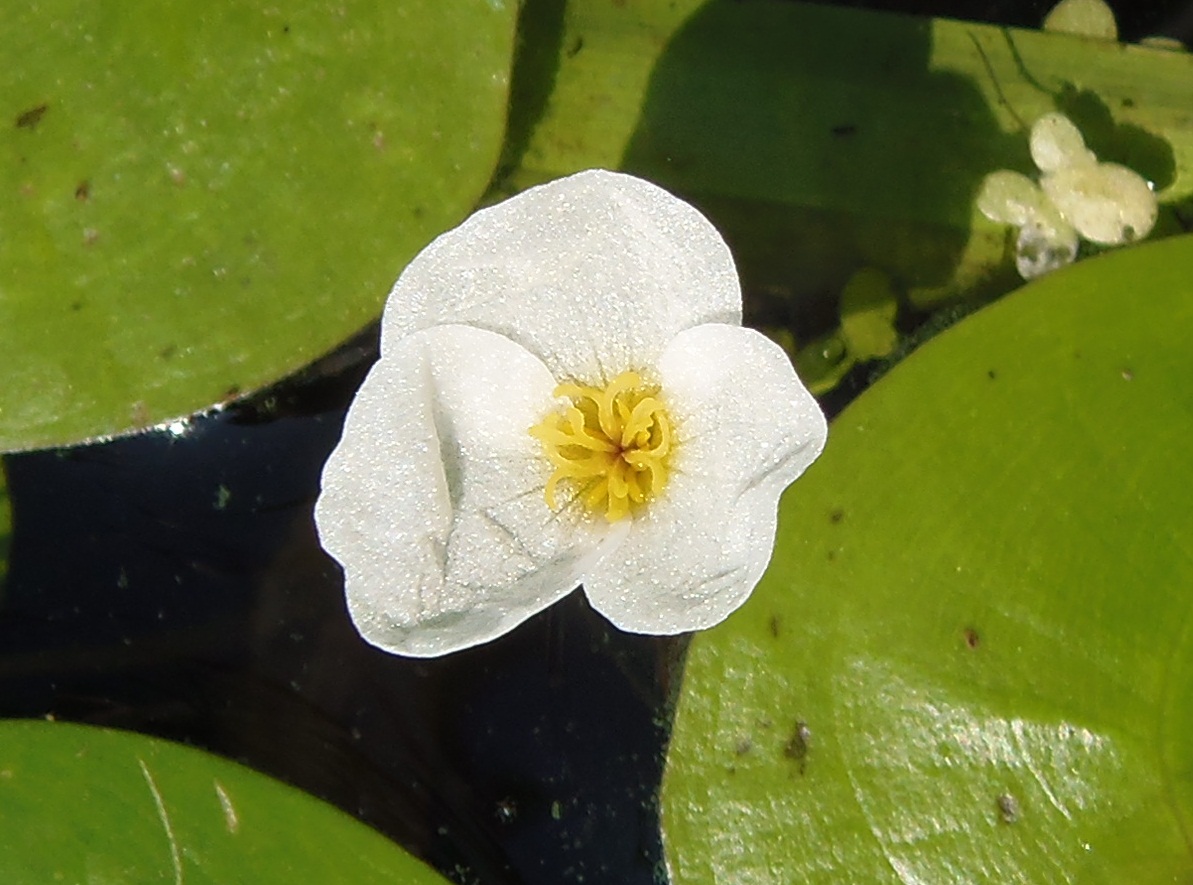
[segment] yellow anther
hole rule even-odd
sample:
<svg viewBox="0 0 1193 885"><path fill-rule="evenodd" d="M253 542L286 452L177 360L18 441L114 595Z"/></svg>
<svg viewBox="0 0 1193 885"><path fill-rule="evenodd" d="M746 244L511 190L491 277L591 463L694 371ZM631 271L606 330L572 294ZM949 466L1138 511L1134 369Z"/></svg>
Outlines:
<svg viewBox="0 0 1193 885"><path fill-rule="evenodd" d="M637 372L622 372L603 389L569 382L556 387L553 395L571 400L571 405L553 412L528 432L542 443L545 454L556 469L546 484L545 499L551 510L559 510L555 492L564 479L573 487L579 501L611 522L624 518L659 494L667 480L672 436L669 416L658 397L658 391L644 386Z"/></svg>

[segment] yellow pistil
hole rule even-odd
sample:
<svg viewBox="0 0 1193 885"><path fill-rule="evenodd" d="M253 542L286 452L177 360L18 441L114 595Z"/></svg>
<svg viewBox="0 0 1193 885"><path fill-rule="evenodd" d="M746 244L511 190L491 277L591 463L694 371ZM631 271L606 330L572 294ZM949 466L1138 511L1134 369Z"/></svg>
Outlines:
<svg viewBox="0 0 1193 885"><path fill-rule="evenodd" d="M546 505L557 511L556 488L563 479L574 485L579 499L594 513L602 513L610 523L622 519L657 495L666 484L672 443L671 421L655 390L644 386L638 374L628 371L617 376L604 389L573 383L560 384L553 396L570 399L570 406L552 413L528 432L540 441L555 470L545 488Z"/></svg>

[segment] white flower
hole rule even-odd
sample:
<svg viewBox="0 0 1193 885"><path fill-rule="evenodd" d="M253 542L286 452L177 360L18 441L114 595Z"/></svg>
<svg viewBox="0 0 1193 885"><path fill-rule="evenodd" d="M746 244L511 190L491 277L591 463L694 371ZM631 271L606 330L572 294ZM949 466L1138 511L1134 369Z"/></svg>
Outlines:
<svg viewBox="0 0 1193 885"><path fill-rule="evenodd" d="M1156 196L1147 182L1135 172L1118 164L1099 162L1071 121L1061 113L1048 113L1036 121L1030 133L1031 156L1042 174L1038 185L1022 174L1004 169L985 176L977 202L978 209L991 220L1019 227L1015 265L1024 278L1028 280L1075 260L1079 236L1102 245L1120 245L1148 236L1159 214Z"/></svg>
<svg viewBox="0 0 1193 885"><path fill-rule="evenodd" d="M431 244L408 267L392 290L382 321L381 355L349 410L341 442L327 463L315 515L323 546L343 564L349 611L364 639L403 656L436 656L492 640L583 584L591 603L621 628L641 633L671 634L704 628L721 621L750 595L772 554L778 495L818 456L826 437L826 421L780 348L755 331L740 328L740 291L728 248L703 215L663 190L631 176L595 170L543 185L475 215Z"/></svg>

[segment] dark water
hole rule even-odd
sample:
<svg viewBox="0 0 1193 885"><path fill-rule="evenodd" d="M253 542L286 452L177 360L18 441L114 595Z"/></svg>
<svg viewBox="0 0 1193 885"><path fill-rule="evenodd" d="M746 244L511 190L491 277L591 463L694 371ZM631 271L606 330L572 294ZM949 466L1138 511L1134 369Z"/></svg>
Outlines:
<svg viewBox="0 0 1193 885"><path fill-rule="evenodd" d="M1047 14L1056 4L1057 0L836 0L825 5L846 6L940 17L1026 28L1037 28ZM1193 42L1193 8L1187 0L1144 0L1133 2L1125 0L1107 0L1108 5L1113 9L1118 26L1120 41L1135 42L1147 36L1164 36L1179 39L1188 46Z"/></svg>
<svg viewBox="0 0 1193 885"><path fill-rule="evenodd" d="M311 516L321 467L338 438L346 405L375 353L376 329L306 375L217 415L198 418L183 435L159 432L73 450L15 455L6 459L17 522L5 604L0 623L0 716L57 718L119 727L179 740L235 758L333 802L404 844L462 882L653 882L659 853L653 795L660 773L669 695L681 642L620 634L575 595L496 643L439 660L411 662L364 645L346 617L339 568L318 546Z"/></svg>

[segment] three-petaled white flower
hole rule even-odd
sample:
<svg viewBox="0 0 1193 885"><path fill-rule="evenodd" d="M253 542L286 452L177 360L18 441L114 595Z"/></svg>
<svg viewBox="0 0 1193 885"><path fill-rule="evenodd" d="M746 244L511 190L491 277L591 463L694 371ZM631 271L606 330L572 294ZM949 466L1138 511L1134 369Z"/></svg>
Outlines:
<svg viewBox="0 0 1193 885"><path fill-rule="evenodd" d="M1041 116L1033 125L1030 134L1030 153L1041 173L1040 184L1013 170L997 170L984 178L976 207L991 220L1019 227L1016 246L1016 266L1023 279L1031 279L1072 262L1076 258L1079 236L1099 245L1120 245L1147 237L1156 221L1158 210L1157 199L1148 182L1132 170L1118 164L1102 162L1086 146L1080 131L1065 115L1055 112Z"/></svg>
<svg viewBox="0 0 1193 885"><path fill-rule="evenodd" d="M668 635L712 626L743 602L762 575L773 548L778 495L818 456L826 437L825 419L778 346L740 324L741 294L729 249L708 221L691 207L653 184L622 174L593 170L538 187L479 213L432 243L404 271L389 297L382 322L381 354L348 413L341 442L325 466L315 516L323 545L343 566L350 614L364 639L391 652L424 658L491 641L583 584L591 604L624 630Z"/></svg>

